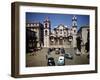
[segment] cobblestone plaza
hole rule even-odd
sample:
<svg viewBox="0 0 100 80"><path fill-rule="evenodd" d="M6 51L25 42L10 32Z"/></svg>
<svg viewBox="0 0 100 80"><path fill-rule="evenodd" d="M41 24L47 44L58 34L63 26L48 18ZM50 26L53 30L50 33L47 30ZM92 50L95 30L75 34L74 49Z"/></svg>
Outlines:
<svg viewBox="0 0 100 80"><path fill-rule="evenodd" d="M48 62L46 54L47 55L48 55L47 50L48 52L48 48L44 48L40 50L35 53L34 52L32 53L27 53L26 58L26 66L29 67L34 67L39 66L37 67L42 66L48 66L47 63ZM87 53L83 53L79 55L76 55L75 53L76 51L72 48L68 48L70 49L65 49L65 50L66 53L70 53L73 57L73 59L65 59L65 63L66 67L68 65L78 65L85 64L89 64L89 58L87 56L89 55ZM58 54L55 54L55 51L52 51L49 56L53 57L55 61L56 67L57 65L58 58L61 54L62 53Z"/></svg>

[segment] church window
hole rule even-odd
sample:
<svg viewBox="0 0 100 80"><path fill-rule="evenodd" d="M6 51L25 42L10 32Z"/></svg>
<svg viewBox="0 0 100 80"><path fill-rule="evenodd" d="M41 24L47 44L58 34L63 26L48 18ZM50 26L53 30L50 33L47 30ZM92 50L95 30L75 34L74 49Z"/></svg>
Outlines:
<svg viewBox="0 0 100 80"><path fill-rule="evenodd" d="M45 23L45 28L47 28L47 23Z"/></svg>
<svg viewBox="0 0 100 80"><path fill-rule="evenodd" d="M36 27L36 24L32 25Z"/></svg>
<svg viewBox="0 0 100 80"><path fill-rule="evenodd" d="M45 30L45 35L47 35L47 30Z"/></svg>
<svg viewBox="0 0 100 80"><path fill-rule="evenodd" d="M60 31L60 34L62 34L62 28Z"/></svg>
<svg viewBox="0 0 100 80"><path fill-rule="evenodd" d="M33 25L34 24L31 24L31 28Z"/></svg>
<svg viewBox="0 0 100 80"><path fill-rule="evenodd" d="M76 32L76 30L73 31Z"/></svg>

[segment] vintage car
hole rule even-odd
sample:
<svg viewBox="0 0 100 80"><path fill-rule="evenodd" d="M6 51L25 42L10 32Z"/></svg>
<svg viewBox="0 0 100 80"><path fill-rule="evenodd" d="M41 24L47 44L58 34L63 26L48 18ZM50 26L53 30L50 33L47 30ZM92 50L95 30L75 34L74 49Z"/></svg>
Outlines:
<svg viewBox="0 0 100 80"><path fill-rule="evenodd" d="M60 54L60 50L57 48L56 47L55 52L56 54Z"/></svg>
<svg viewBox="0 0 100 80"><path fill-rule="evenodd" d="M62 54L66 53L65 52L64 48L62 48L60 49Z"/></svg>
<svg viewBox="0 0 100 80"><path fill-rule="evenodd" d="M60 56L59 56L57 64L59 66L65 65L65 59L63 55L62 55Z"/></svg>
<svg viewBox="0 0 100 80"><path fill-rule="evenodd" d="M68 53L65 53L64 56L66 59L73 59L73 58L72 54Z"/></svg>
<svg viewBox="0 0 100 80"><path fill-rule="evenodd" d="M55 62L53 57L49 57L48 60L48 61L47 65L50 66L55 66Z"/></svg>

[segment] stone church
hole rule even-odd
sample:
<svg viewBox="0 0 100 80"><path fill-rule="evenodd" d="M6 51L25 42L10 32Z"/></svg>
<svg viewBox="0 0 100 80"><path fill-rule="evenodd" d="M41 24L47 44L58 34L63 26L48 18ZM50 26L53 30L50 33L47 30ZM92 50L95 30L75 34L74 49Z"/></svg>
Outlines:
<svg viewBox="0 0 100 80"><path fill-rule="evenodd" d="M73 16L72 21L72 26L73 27L69 28L66 26L62 24L60 24L55 28L52 30L51 31L51 26L52 22L51 24L50 21L47 17L45 20L43 26L44 24L44 36L43 34L44 38L44 47L56 47L54 48L59 47L60 48L61 47L68 48L72 47L76 47L76 43L77 31L77 17L75 16Z"/></svg>

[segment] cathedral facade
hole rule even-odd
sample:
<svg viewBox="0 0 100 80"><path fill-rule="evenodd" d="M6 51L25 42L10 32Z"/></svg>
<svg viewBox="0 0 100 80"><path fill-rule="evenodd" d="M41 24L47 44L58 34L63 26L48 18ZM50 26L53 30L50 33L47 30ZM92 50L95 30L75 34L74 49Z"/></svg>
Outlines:
<svg viewBox="0 0 100 80"><path fill-rule="evenodd" d="M66 26L62 24L60 24L55 28L52 30L51 29L51 23L49 19L47 18L45 19L44 24L44 36L43 34L44 38L44 47L56 47L54 48L59 47L60 48L61 47L68 48L72 47L76 47L76 43L77 31L77 17L75 16L73 16L72 20L72 24L71 28L69 28Z"/></svg>
<svg viewBox="0 0 100 80"><path fill-rule="evenodd" d="M33 47L44 47L51 48L49 47L53 48L51 47L56 48L62 48L60 47L67 48L76 48L77 46L77 38L76 40L77 36L77 31L78 33L77 28L77 17L75 16L73 16L72 21L72 27L71 25L69 29L66 25L60 24L58 24L58 26L56 28L52 29L51 26L52 28L51 24L52 24L50 20L48 19L50 18L46 18L43 22L44 23L36 22L30 23L26 23L26 30L29 29L34 32L34 36L36 36L35 40L33 36L32 40L30 39L28 39L29 43L31 42L29 41L33 41L35 42L35 46ZM34 43L32 42L30 43L34 45ZM27 36L26 37L27 39Z"/></svg>

